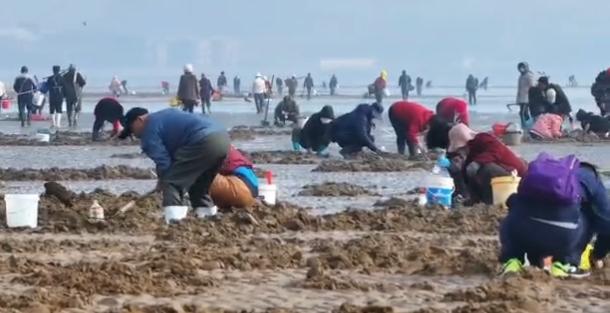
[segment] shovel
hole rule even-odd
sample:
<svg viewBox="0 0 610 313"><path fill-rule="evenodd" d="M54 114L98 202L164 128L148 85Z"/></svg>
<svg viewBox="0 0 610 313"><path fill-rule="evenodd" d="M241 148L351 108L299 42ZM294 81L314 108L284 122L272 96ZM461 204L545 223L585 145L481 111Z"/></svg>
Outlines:
<svg viewBox="0 0 610 313"><path fill-rule="evenodd" d="M265 116L263 121L261 121L261 125L265 127L271 126L269 125L271 124L267 121L268 117L269 108L271 96L273 88L274 80L274 75L272 75L271 84L271 88L269 91L269 97L267 98L267 102L265 110Z"/></svg>
<svg viewBox="0 0 610 313"><path fill-rule="evenodd" d="M156 193L156 190L153 190L149 192L142 196L141 196L135 200L130 201L119 209L115 214L111 216L112 218L123 215L124 214L129 210L134 207L137 202L150 196Z"/></svg>

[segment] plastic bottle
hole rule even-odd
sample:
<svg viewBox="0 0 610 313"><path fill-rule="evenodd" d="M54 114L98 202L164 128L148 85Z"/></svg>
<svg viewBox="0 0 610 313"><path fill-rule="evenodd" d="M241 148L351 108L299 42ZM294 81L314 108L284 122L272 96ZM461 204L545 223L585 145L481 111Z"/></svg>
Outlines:
<svg viewBox="0 0 610 313"><path fill-rule="evenodd" d="M89 209L89 217L90 219L99 220L104 220L104 208L101 206L97 200L94 200L93 203Z"/></svg>
<svg viewBox="0 0 610 313"><path fill-rule="evenodd" d="M427 205L427 192L426 188L420 188L418 192L418 195L417 200L418 206L423 207Z"/></svg>
<svg viewBox="0 0 610 313"><path fill-rule="evenodd" d="M449 160L446 156L446 154L445 150L441 150L437 158L437 161L435 165L432 170L433 173L439 175L443 176L448 177L450 176L448 170L446 169L450 166L450 162Z"/></svg>

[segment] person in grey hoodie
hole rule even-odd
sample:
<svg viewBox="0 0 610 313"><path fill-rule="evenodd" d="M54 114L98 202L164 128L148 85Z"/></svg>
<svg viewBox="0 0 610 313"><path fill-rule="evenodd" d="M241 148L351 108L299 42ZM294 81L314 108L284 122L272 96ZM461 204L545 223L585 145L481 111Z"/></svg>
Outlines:
<svg viewBox="0 0 610 313"><path fill-rule="evenodd" d="M180 79L177 97L182 102L183 106L183 110L187 112L192 113L195 106L199 103L200 99L200 95L199 84L197 78L193 72L193 67L190 63L184 66L184 73Z"/></svg>
<svg viewBox="0 0 610 313"><path fill-rule="evenodd" d="M516 99L516 102L519 106L519 113L521 124L522 129L525 129L527 122L530 118L529 107L528 108L529 98L529 94L530 88L536 86L536 81L534 73L531 71L527 62L520 62L518 65L518 70L520 73L518 80L518 87Z"/></svg>

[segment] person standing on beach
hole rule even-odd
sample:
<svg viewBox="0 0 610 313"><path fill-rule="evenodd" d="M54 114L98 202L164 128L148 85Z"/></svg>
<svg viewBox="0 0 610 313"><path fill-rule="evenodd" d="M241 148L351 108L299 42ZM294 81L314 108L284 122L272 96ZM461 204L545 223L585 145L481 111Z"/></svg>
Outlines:
<svg viewBox="0 0 610 313"><path fill-rule="evenodd" d="M285 82L286 87L288 88L289 96L293 98L295 97L297 88L298 86L298 81L296 77L296 75L292 75L291 78L287 79Z"/></svg>
<svg viewBox="0 0 610 313"><path fill-rule="evenodd" d="M112 137L118 136L122 129L121 121L125 110L115 97L105 97L97 103L94 109L95 120L93 125L92 134L92 140L97 141L101 139L101 134L105 122L110 122L113 126Z"/></svg>
<svg viewBox="0 0 610 313"><path fill-rule="evenodd" d="M58 65L52 67L53 75L48 78L47 81L49 100L49 104L51 121L51 128L61 128L61 117L63 112L62 108L64 99L64 87L65 83L63 77L60 73L61 69Z"/></svg>
<svg viewBox="0 0 610 313"><path fill-rule="evenodd" d="M329 82L330 94L330 96L334 96L336 94L336 90L338 86L338 80L335 74L333 74Z"/></svg>
<svg viewBox="0 0 610 313"><path fill-rule="evenodd" d="M119 138L124 139L133 135L140 139L142 151L155 162L158 179L158 190L162 191L163 199L162 205L166 210L179 209L185 209L184 196L188 192L190 203L197 217L204 218L216 215L217 209L210 195L210 188L216 176L220 171L224 163L230 148L230 139L225 127L206 115L190 114L174 109L166 109L152 113L143 108L136 107L128 111L124 119L125 127Z"/></svg>
<svg viewBox="0 0 610 313"><path fill-rule="evenodd" d="M406 70L403 70L401 76L400 76L398 84L401 90L402 98L404 100L408 100L409 93L412 88L413 88L411 84L411 78L408 74L407 76Z"/></svg>
<svg viewBox="0 0 610 313"><path fill-rule="evenodd" d="M120 96L122 93L122 86L120 81L118 78L118 76L114 75L109 86L109 89L113 96L116 97L120 97Z"/></svg>
<svg viewBox="0 0 610 313"><path fill-rule="evenodd" d="M424 82L424 79L421 77L417 77L416 80L416 92L418 97L420 97L422 95L422 91Z"/></svg>
<svg viewBox="0 0 610 313"><path fill-rule="evenodd" d="M378 78L373 82L374 92L375 98L377 103L381 105L386 91L387 85L387 73L384 69Z"/></svg>
<svg viewBox="0 0 610 313"><path fill-rule="evenodd" d="M238 96L239 95L241 94L241 81L240 77L236 75L233 80L233 82L234 94Z"/></svg>
<svg viewBox="0 0 610 313"><path fill-rule="evenodd" d="M201 77L201 78L199 82L201 101L202 111L203 114L206 114L206 107L207 109L207 114L211 114L211 101L214 90L211 82L202 72Z"/></svg>
<svg viewBox="0 0 610 313"><path fill-rule="evenodd" d="M224 71L223 70L217 80L217 88L220 94L223 94L225 91L226 86L227 88L228 82L226 76Z"/></svg>
<svg viewBox="0 0 610 313"><path fill-rule="evenodd" d="M283 96L283 90L284 80L279 77L277 77L275 81L275 83L277 87L278 93L279 96Z"/></svg>
<svg viewBox="0 0 610 313"><path fill-rule="evenodd" d="M16 77L13 85L13 89L17 94L19 117L21 123L21 127L25 127L26 123L29 127L31 124L31 116L34 109L33 100L33 94L36 90L36 84L33 79L29 76L28 72L28 68L26 66L22 66L20 71L20 75Z"/></svg>
<svg viewBox="0 0 610 313"><path fill-rule="evenodd" d="M67 112L69 125L71 127L76 127L78 119L78 114L80 111L80 106L82 95L82 90L86 83L86 82L82 75L77 70L74 65L70 65L67 73L65 73L63 77L64 81L64 94L66 101Z"/></svg>
<svg viewBox="0 0 610 313"><path fill-rule="evenodd" d="M252 85L252 93L254 97L256 108L257 114L261 114L263 112L265 96L267 89L266 82L261 73L257 73Z"/></svg>
<svg viewBox="0 0 610 313"><path fill-rule="evenodd" d="M194 107L199 103L200 99L200 92L198 82L196 77L193 72L194 72L193 66L190 64L184 65L184 74L181 76L179 84L177 98L182 102L183 106L183 110L190 113L193 113Z"/></svg>
<svg viewBox="0 0 610 313"><path fill-rule="evenodd" d="M529 93L530 89L536 85L534 73L531 71L527 62L520 62L517 67L520 74L518 80L518 87L517 91L516 102L519 106L519 115L522 129L527 129L528 122L530 118L530 109L528 105L529 101Z"/></svg>
<svg viewBox="0 0 610 313"><path fill-rule="evenodd" d="M466 84L466 90L468 93L468 100L470 105L476 105L477 103L477 99L476 94L478 87L478 80L471 74L470 74L467 79Z"/></svg>
<svg viewBox="0 0 610 313"><path fill-rule="evenodd" d="M312 77L310 73L308 73L305 79L304 83L304 87L306 90L307 96L307 100L310 100L311 98L314 86L314 82Z"/></svg>

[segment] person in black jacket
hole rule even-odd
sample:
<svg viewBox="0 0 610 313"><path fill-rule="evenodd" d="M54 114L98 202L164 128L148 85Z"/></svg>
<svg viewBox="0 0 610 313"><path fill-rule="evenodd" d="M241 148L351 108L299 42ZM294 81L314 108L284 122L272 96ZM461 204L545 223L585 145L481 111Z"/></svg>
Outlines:
<svg viewBox="0 0 610 313"><path fill-rule="evenodd" d="M411 83L412 81L411 76L407 75L406 70L403 70L400 77L399 76L399 80L398 84L401 89L402 99L404 100L408 100L410 90L414 89L413 88Z"/></svg>
<svg viewBox="0 0 610 313"><path fill-rule="evenodd" d="M543 76L539 78L538 83L538 88L544 92L545 98L546 109L546 113L551 113L561 115L564 119L568 118L571 124L573 123L573 119L571 114L572 110L571 106L567 97L563 90L560 86L556 84L550 83L548 77Z"/></svg>
<svg viewBox="0 0 610 313"><path fill-rule="evenodd" d="M331 140L339 145L343 149L339 152L345 157L360 152L365 147L374 152L380 151L376 146L371 131L374 127L373 119L380 118L383 111L383 107L377 103L372 104L360 104L351 112L338 117L331 125Z"/></svg>
<svg viewBox="0 0 610 313"><path fill-rule="evenodd" d="M276 106L274 113L274 124L279 127L285 126L286 122L290 121L297 124L300 113L299 107L296 102L290 96L285 96L281 102Z"/></svg>
<svg viewBox="0 0 610 313"><path fill-rule="evenodd" d="M326 105L318 112L311 115L307 120L301 130L297 129L299 132L293 132L293 147L298 145L310 152L312 151L319 155L322 155L330 143L330 134L331 124L334 119L334 112L332 106Z"/></svg>
<svg viewBox="0 0 610 313"><path fill-rule="evenodd" d="M36 90L36 84L32 78L28 74L28 69L25 65L21 67L20 75L16 77L13 87L14 91L18 94L18 103L19 117L22 127L25 127L25 123L29 126L31 125L31 115L34 109L33 100L33 94Z"/></svg>
<svg viewBox="0 0 610 313"><path fill-rule="evenodd" d="M202 113L206 115L206 106L207 108L208 114L211 114L211 102L212 96L214 92L211 81L202 73L201 78L199 82L202 107Z"/></svg>
<svg viewBox="0 0 610 313"><path fill-rule="evenodd" d="M122 105L113 97L107 97L100 100L95 107L94 112L95 119L92 132L92 140L96 141L101 139L101 132L103 128L105 122L110 122L113 126L112 137L118 136L122 129L121 120L123 119L124 109Z"/></svg>
<svg viewBox="0 0 610 313"><path fill-rule="evenodd" d="M591 87L591 93L594 98L602 116L606 116L610 111L610 68L599 73L596 78L595 81Z"/></svg>
<svg viewBox="0 0 610 313"><path fill-rule="evenodd" d="M75 65L70 65L67 73L63 75L64 81L64 95L66 100L66 104L69 126L72 127L77 126L78 114L80 111L80 107L79 105L82 94L82 89L86 84L86 82L82 75L77 71Z"/></svg>
<svg viewBox="0 0 610 313"><path fill-rule="evenodd" d="M63 112L62 109L64 98L64 85L65 85L63 77L60 73L61 69L58 65L52 67L53 75L47 79L47 83L49 98L49 104L50 112L52 123L52 127L57 128L61 128L61 116Z"/></svg>
<svg viewBox="0 0 610 313"><path fill-rule="evenodd" d="M608 137L610 134L610 119L599 115L595 115L594 113L585 111L581 109L576 113L576 120L581 123L581 127L585 133L593 133L599 136L604 137Z"/></svg>

